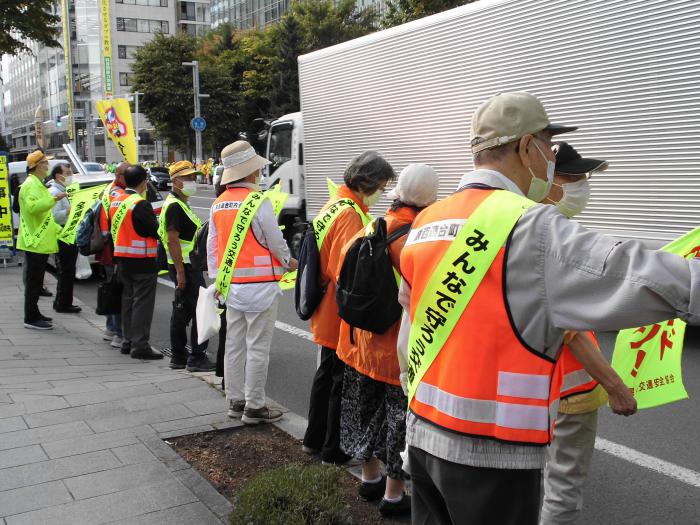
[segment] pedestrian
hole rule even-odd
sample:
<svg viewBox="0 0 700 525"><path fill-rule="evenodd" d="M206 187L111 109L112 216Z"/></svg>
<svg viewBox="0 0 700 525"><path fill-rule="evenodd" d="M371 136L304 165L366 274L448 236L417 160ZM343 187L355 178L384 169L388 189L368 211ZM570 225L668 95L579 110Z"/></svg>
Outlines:
<svg viewBox="0 0 700 525"><path fill-rule="evenodd" d="M583 490L592 458L597 431L598 411L608 400L607 394L601 385L595 382L589 383L584 380L578 386L567 380L562 381L561 397L552 442L548 448L548 459L544 474L544 498L539 525L561 525L575 523L579 517L583 503ZM590 192L590 178L593 173L598 173L607 169L608 163L603 160L584 158L568 143L562 142L555 145L555 172L552 188L545 201L555 205L566 216L571 218L583 212L588 203ZM566 347L557 363L558 372L565 378L577 376L571 369L576 360Z"/></svg>
<svg viewBox="0 0 700 525"><path fill-rule="evenodd" d="M57 278L57 283L55 299L53 305L55 311L61 313L77 313L81 311L81 307L73 304L73 290L78 252L76 243L69 244L58 238L58 252L56 260ZM58 163L50 172L51 181L48 187L50 193L54 196L66 193L66 187L72 183L72 171L69 163ZM71 210L71 205L68 197L62 197L52 209L55 222L61 227L65 226Z"/></svg>
<svg viewBox="0 0 700 525"><path fill-rule="evenodd" d="M416 523L537 524L539 519L541 471L545 464L560 384L553 372L567 330L615 330L679 317L694 325L700 323L698 302L700 262L646 249L642 242L624 241L588 230L563 216L554 206L532 204L543 200L550 191L555 165L551 137L576 128L552 125L540 101L525 92L497 94L479 107L472 118L471 144L476 170L463 177L461 190L425 210L417 218L401 256L402 283L399 296L405 311L397 345L407 384L409 407L406 436L412 485L412 517ZM636 402L617 376L604 377L585 369L608 390L612 411L627 416L636 410ZM572 345L574 356L585 364Z"/></svg>
<svg viewBox="0 0 700 525"><path fill-rule="evenodd" d="M110 224L109 211L112 201L124 192L126 188L124 173L129 166L128 162L122 162L115 169L113 182L106 187L101 197L102 203L100 210L100 227L102 235L105 241L102 251L96 255L96 261L101 264L103 268L105 281L110 282L114 277L117 265L113 259L113 240L110 233ZM110 342L110 347L121 349L123 340L121 313L106 314L106 329L103 335L103 339Z"/></svg>
<svg viewBox="0 0 700 525"><path fill-rule="evenodd" d="M47 156L41 151L33 151L26 158L28 173L27 178L21 186L19 191L20 219L17 248L25 252L26 277L25 290L24 327L29 329L48 330L53 328L52 319L41 314L38 307L38 300L43 287L44 274L49 254L58 253L57 234L59 229L54 220L52 208L67 195L63 192L52 195L42 182L47 175L49 162L53 157Z"/></svg>
<svg viewBox="0 0 700 525"><path fill-rule="evenodd" d="M388 182L395 178L393 167L376 152L368 151L353 159L344 172L344 184L339 187L337 193L324 206L314 221L314 227L320 223L319 218L328 215L324 230L325 234L320 241L320 284L325 287L324 296L310 319L310 326L314 342L320 346L320 363L313 380L310 397L308 425L303 441L303 450L307 453L321 453L322 462L340 464L348 462L351 457L340 450L340 424L341 396L345 364L336 355L340 329L340 324L335 297L335 278L342 247L369 222L368 212L370 207L378 202Z"/></svg>
<svg viewBox="0 0 700 525"><path fill-rule="evenodd" d="M345 453L362 461L362 481L358 494L367 502L382 498L378 508L383 516L409 515L411 507L410 497L404 493L406 475L402 469L401 453L405 447L405 420L407 399L401 387L399 366L396 349L400 320L382 334L351 327L342 319L336 356L346 364L343 382L340 420L341 448ZM395 189L388 195L393 201L385 216L388 237L404 226L411 224L420 211L437 200L439 180L436 173L430 166L423 164L411 164L400 173ZM387 249L393 268L400 273L400 254L406 239L405 234L392 241ZM339 271L348 249L355 241L365 234L362 230L346 244L341 254ZM398 300L396 296L386 298L387 308ZM382 475L381 462L386 465L386 475Z"/></svg>
<svg viewBox="0 0 700 525"><path fill-rule="evenodd" d="M245 424L254 424L278 421L282 416L282 412L267 406L265 393L270 349L281 291L278 283L286 269L296 269L296 260L292 258L277 222L272 205L261 193L259 185L261 169L270 162L256 154L250 144L244 141L237 141L223 148L221 155L225 167L221 182L227 188L216 200L211 209L207 242L208 271L212 278L222 275L217 287L220 300L226 303L227 328L224 373L226 398L229 402L228 417L240 417ZM236 244L236 233L241 234L249 226L244 238ZM252 202L260 202L258 209L252 207Z"/></svg>
<svg viewBox="0 0 700 525"><path fill-rule="evenodd" d="M121 317L122 321L123 342L121 349L121 354L129 354L136 359L162 359L164 355L150 346L150 331L155 304L158 268L156 264L158 232L158 223L151 204L145 200L147 173L141 166L133 165L126 168L124 175L126 189L113 199L110 208L110 226L114 247L113 257L117 264L118 277L123 285Z"/></svg>
<svg viewBox="0 0 700 525"><path fill-rule="evenodd" d="M206 352L209 343L198 344L196 313L196 308L200 287L206 287L202 271L190 258L190 254L194 248L197 234L202 225L201 221L188 204L188 199L196 193L197 184L195 179L197 172L189 161L180 161L171 166L169 172L172 183L172 190L165 200L160 216L159 236L167 254L169 275L175 286L173 307L170 324L171 354L170 369L186 369L191 372L206 372L215 370L215 364L209 361ZM191 322L190 341L191 353L187 356L187 327Z"/></svg>

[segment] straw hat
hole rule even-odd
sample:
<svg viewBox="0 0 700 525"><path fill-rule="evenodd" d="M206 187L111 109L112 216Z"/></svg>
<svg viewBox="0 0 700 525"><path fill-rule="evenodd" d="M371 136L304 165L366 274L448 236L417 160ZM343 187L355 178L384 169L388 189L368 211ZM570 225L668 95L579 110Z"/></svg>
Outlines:
<svg viewBox="0 0 700 525"><path fill-rule="evenodd" d="M27 155L26 161L28 170L33 168L43 161L46 161L54 159L54 157L45 155L43 151L39 150L36 150Z"/></svg>
<svg viewBox="0 0 700 525"><path fill-rule="evenodd" d="M199 173L199 171L193 167L193 165L190 161L184 160L173 163L169 167L169 175L171 179Z"/></svg>
<svg viewBox="0 0 700 525"><path fill-rule="evenodd" d="M221 152L221 157L224 168L221 181L221 185L228 184L243 179L257 171L270 163L268 160L258 155L250 144L245 141L239 140L225 147Z"/></svg>

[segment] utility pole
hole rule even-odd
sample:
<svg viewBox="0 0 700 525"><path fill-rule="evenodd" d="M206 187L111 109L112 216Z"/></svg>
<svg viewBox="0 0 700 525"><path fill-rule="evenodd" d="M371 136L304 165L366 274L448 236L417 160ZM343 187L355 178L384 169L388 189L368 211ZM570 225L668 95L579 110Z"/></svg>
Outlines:
<svg viewBox="0 0 700 525"><path fill-rule="evenodd" d="M201 118L200 105L200 98L209 98L209 94L199 94L199 62L195 60L191 62L183 62L182 66L188 66L193 68L193 80L194 102L194 115L195 119ZM195 130L195 138L196 154L195 163L202 163L202 139L200 130Z"/></svg>
<svg viewBox="0 0 700 525"><path fill-rule="evenodd" d="M139 115L139 97L144 94L140 92L132 92L131 95L135 103L135 129L136 151L136 162L138 163L140 155L140 138Z"/></svg>

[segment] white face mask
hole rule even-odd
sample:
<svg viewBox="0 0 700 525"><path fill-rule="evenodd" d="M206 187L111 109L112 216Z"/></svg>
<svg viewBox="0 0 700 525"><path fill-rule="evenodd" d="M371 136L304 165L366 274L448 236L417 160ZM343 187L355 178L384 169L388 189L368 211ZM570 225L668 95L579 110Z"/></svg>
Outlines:
<svg viewBox="0 0 700 525"><path fill-rule="evenodd" d="M530 173L532 178L528 192L527 197L535 202L541 202L548 194L551 188L553 181L555 169L555 162L548 159L547 158L535 141L533 143L539 152L547 162L547 168L546 181L536 177L532 169L528 167Z"/></svg>
<svg viewBox="0 0 700 525"><path fill-rule="evenodd" d="M197 190L197 185L196 181L183 181L183 185L181 189L181 192L186 196L192 196L196 194Z"/></svg>
<svg viewBox="0 0 700 525"><path fill-rule="evenodd" d="M383 192L379 190L376 191L376 192L369 196L364 197L365 202L368 207L371 207L378 203L382 196Z"/></svg>
<svg viewBox="0 0 700 525"><path fill-rule="evenodd" d="M71 174L70 176L66 176L64 179L63 186L66 187L73 183L73 177Z"/></svg>
<svg viewBox="0 0 700 525"><path fill-rule="evenodd" d="M590 181L584 178L578 181L561 185L563 193L562 198L555 204L565 216L570 218L584 211L588 203L590 196Z"/></svg>

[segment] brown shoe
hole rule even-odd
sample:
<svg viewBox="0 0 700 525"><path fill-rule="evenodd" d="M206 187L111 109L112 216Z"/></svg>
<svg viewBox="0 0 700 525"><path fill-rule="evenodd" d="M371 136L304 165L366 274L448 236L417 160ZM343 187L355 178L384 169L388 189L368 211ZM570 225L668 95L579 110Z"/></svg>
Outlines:
<svg viewBox="0 0 700 525"><path fill-rule="evenodd" d="M275 409L271 409L267 407L261 407L263 408L255 409L245 408L243 415L241 419L243 423L250 425L254 425L262 423L270 423L278 421L282 418L283 414L280 410Z"/></svg>
<svg viewBox="0 0 700 525"><path fill-rule="evenodd" d="M244 412L245 406L245 400L229 400L229 408L227 413L228 417L233 418L241 418Z"/></svg>

